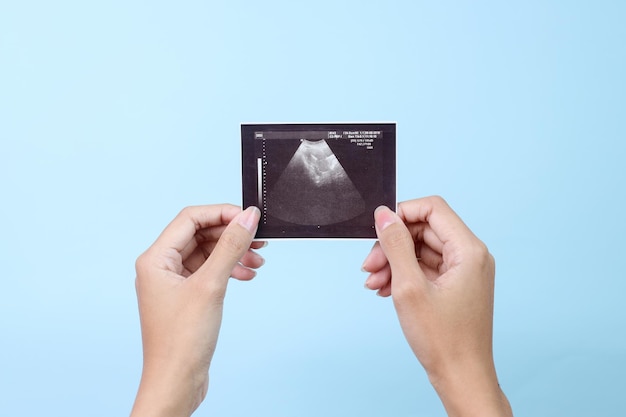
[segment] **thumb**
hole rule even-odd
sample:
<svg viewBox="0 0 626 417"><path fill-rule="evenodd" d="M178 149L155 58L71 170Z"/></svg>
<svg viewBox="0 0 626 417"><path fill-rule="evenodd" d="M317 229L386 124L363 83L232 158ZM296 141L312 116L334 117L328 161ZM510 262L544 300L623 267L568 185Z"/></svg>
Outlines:
<svg viewBox="0 0 626 417"><path fill-rule="evenodd" d="M257 207L251 206L237 215L228 225L223 232L217 242L215 247L210 255L203 265L197 270L195 275L207 285L213 289L224 295L228 281L233 269L243 256L247 252L256 233L260 216L260 212Z"/></svg>
<svg viewBox="0 0 626 417"><path fill-rule="evenodd" d="M392 295L393 293L393 287L418 284L420 282L424 282L425 277L418 263L415 251L415 243L408 229L402 220L395 212L384 206L379 206L374 213L376 232L382 249L389 263L392 273ZM415 281L415 277L420 278Z"/></svg>

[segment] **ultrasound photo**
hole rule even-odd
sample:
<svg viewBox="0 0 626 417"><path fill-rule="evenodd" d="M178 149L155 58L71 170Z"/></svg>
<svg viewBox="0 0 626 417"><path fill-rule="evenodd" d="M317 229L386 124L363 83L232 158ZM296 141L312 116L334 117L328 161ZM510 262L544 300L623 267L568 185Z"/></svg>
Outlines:
<svg viewBox="0 0 626 417"><path fill-rule="evenodd" d="M242 124L242 159L243 207L254 205L261 209L262 215L256 238L261 239L286 238L376 238L372 211L381 204L396 209L395 123L355 123L350 124Z"/></svg>

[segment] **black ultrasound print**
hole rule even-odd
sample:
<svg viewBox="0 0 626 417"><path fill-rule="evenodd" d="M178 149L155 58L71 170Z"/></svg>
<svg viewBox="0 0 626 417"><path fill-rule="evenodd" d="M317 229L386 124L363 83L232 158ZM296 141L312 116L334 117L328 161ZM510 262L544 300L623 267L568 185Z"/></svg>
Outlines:
<svg viewBox="0 0 626 417"><path fill-rule="evenodd" d="M394 208L396 203L395 164L395 123L339 123L335 124L242 124L242 168L243 206L257 205L261 210L261 217L256 235L256 239L289 238L376 238L373 217L374 208L382 204Z"/></svg>

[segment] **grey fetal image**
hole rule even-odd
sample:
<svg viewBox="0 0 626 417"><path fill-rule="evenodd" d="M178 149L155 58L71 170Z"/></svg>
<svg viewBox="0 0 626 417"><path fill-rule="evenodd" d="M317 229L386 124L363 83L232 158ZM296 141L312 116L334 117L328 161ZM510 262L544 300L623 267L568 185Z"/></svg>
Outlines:
<svg viewBox="0 0 626 417"><path fill-rule="evenodd" d="M365 202L339 161L325 140L314 141L302 139L299 146L267 197L267 204L268 214L287 222L303 225L329 225L349 220L363 213L365 209Z"/></svg>

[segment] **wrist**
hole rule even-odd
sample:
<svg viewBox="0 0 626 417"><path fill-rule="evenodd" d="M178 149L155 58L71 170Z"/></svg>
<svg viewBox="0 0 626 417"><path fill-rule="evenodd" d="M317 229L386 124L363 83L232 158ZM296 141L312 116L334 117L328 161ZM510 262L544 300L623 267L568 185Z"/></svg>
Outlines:
<svg viewBox="0 0 626 417"><path fill-rule="evenodd" d="M499 385L493 361L482 363L476 361L463 365L448 369L437 370L429 373L429 378L432 384L450 417L512 417L512 412L508 400Z"/></svg>
<svg viewBox="0 0 626 417"><path fill-rule="evenodd" d="M144 371L141 380L131 414L131 417L140 417L144 416L157 417L189 417L197 408L206 396L208 385L208 376L199 381L195 378L170 378L161 374L156 374Z"/></svg>

